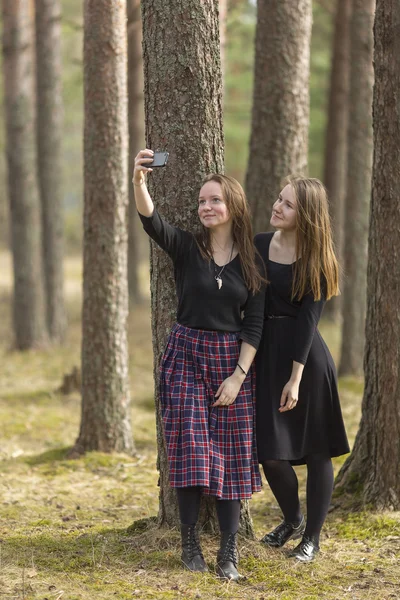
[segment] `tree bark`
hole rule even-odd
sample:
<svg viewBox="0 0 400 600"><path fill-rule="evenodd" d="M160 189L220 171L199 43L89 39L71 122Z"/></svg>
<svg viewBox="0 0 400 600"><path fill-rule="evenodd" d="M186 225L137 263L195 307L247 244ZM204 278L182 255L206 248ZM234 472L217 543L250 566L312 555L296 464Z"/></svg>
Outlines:
<svg viewBox="0 0 400 600"><path fill-rule="evenodd" d="M345 212L344 279L342 308L343 314L341 355L339 367L339 375L362 375L365 331L368 225L371 185L373 141L372 122L373 72L373 25L375 0L353 0L353 11L351 21L351 53L349 133L348 146L348 168Z"/></svg>
<svg viewBox="0 0 400 600"><path fill-rule="evenodd" d="M228 0L219 0L219 24L220 46L220 56L222 77L222 81L224 82L226 58L226 28L227 18L228 4Z"/></svg>
<svg viewBox="0 0 400 600"><path fill-rule="evenodd" d="M337 483L354 498L356 493L364 503L374 508L400 510L400 385L400 270L399 266L400 248L400 205L398 193L398 184L400 177L400 39L398 34L400 27L400 4L395 0L377 0L374 32L375 36L375 81L373 105L374 127L374 154L368 261L368 295L366 328L365 375L365 386L360 427L352 453L340 472Z"/></svg>
<svg viewBox="0 0 400 600"><path fill-rule="evenodd" d="M350 77L350 24L352 0L337 0L330 84L328 112L328 120L326 134L324 176L324 182L329 194L330 206L337 256L341 265L343 258L343 246L344 206L346 190L349 99ZM341 295L331 299L325 308L324 315L335 322L339 321L341 314Z"/></svg>
<svg viewBox="0 0 400 600"><path fill-rule="evenodd" d="M127 319L128 313L127 262L127 222L128 182L127 57L126 4L112 0L84 0L84 103L85 113L84 136L84 266L82 364L82 410L80 434L76 444L76 451L94 450L124 452L130 454L134 452L130 415L130 397L128 373Z"/></svg>
<svg viewBox="0 0 400 600"><path fill-rule="evenodd" d="M139 255L137 213L134 198L133 188L130 182L132 175L134 160L137 153L144 145L144 128L143 85L142 34L140 7L140 0L127 0L128 32L128 89L129 149L129 164L128 168L129 186L129 234L128 257L128 277L129 297L132 304L138 304L142 300L140 291L138 273Z"/></svg>
<svg viewBox="0 0 400 600"><path fill-rule="evenodd" d="M22 350L42 346L47 340L45 318L41 247L40 209L36 178L34 62L34 12L31 0L3 0L3 57L8 185L14 282L13 293L13 322L16 348Z"/></svg>
<svg viewBox="0 0 400 600"><path fill-rule="evenodd" d="M62 185L62 157L61 150L62 128L61 53L61 7L60 0L36 0L36 45L37 67L37 138L39 183L41 200L43 261L46 296L46 311L48 332L51 340L60 343L65 339L66 319L64 299L63 250L63 210Z"/></svg>
<svg viewBox="0 0 400 600"><path fill-rule="evenodd" d="M290 0L271 0L267 2L258 2L255 53L255 65L252 120L250 147L246 179L246 190L252 208L255 231L268 229L272 204L277 198L283 177L291 173L305 173L307 168L308 133L309 119L309 79L310 45L312 18L312 0L300 0L294 3Z"/></svg>
<svg viewBox="0 0 400 600"><path fill-rule="evenodd" d="M186 0L173 8L168 11L165 0L142 0L146 139L150 148L170 151L168 167L152 172L149 182L150 191L161 214L171 223L192 231L198 226L197 199L203 176L211 172L223 172L223 155L222 94L220 62L218 9L216 0ZM158 367L168 334L176 317L176 296L171 262L165 253L151 243L151 275L152 317L158 457L158 467L160 474L160 497L158 521L160 525L175 527L179 522L175 491L170 487L165 443L163 435L158 388L159 375ZM213 502L202 502L201 522L210 530L217 529ZM242 530L252 531L248 505L244 503Z"/></svg>

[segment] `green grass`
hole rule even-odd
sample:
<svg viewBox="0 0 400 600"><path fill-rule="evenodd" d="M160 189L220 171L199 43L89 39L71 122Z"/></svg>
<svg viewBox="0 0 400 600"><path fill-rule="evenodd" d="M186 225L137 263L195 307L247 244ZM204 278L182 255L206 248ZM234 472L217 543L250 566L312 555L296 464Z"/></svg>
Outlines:
<svg viewBox="0 0 400 600"><path fill-rule="evenodd" d="M129 326L132 415L137 455L133 457L92 452L76 460L69 459L68 454L79 432L80 399L77 393L64 397L57 392L64 373L79 363L80 341L81 261L71 258L66 262L69 324L67 345L57 350L21 353L9 352L11 336L9 256L0 256L0 307L2 314L0 325L0 432L0 599L50 600L168 599L321 600L367 599L382 600L399 597L397 583L400 579L400 513L347 512L337 507L329 513L323 533L321 556L312 566L289 563L285 552L262 548L258 542L239 538L240 567L246 579L236 586L216 579L214 572L218 540L210 535L202 535L202 542L210 573L204 575L183 572L180 562L180 536L177 530L156 529L155 522L158 506L155 429L149 308L146 304L131 313ZM264 490L253 498L251 507L257 539L280 521L279 508L265 485ZM347 379L340 382L343 410L350 439L354 439L360 416L362 381ZM322 323L322 333L336 358L340 342L337 329ZM299 467L298 471L302 504L305 498L305 467ZM144 284L143 293L147 293L147 269L144 264L141 271ZM334 460L336 473L346 457L339 457Z"/></svg>

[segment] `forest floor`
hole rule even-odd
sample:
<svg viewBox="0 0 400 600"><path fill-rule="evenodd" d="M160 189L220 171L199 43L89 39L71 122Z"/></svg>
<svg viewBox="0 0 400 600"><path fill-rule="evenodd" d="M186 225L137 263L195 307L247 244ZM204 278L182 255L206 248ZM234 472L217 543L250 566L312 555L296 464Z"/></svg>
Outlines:
<svg viewBox="0 0 400 600"><path fill-rule="evenodd" d="M132 418L137 455L133 458L122 455L111 456L93 452L77 460L67 460L67 453L77 437L80 419L80 396L76 393L65 397L57 391L65 374L80 363L81 268L79 258L66 261L69 330L64 348L22 353L11 352L10 300L11 280L9 254L1 253L0 260L0 599L50 600L177 599L319 600L323 599L400 599L400 513L351 512L340 507L338 499L334 500L322 537L322 549L317 561L308 565L293 563L283 552L265 549L256 541L240 539L240 570L247 578L238 585L218 580L213 572L218 539L208 535L202 536L205 557L210 567L210 574L195 574L183 571L180 562L180 532L154 529L130 534L126 529L136 520L157 515L158 500L149 305L131 311L129 326L132 399ZM265 484L263 491L252 499L251 508L257 538L280 522L280 511ZM354 441L360 415L362 381L340 381L343 410L350 441ZM339 343L337 331L323 323L321 329L335 357ZM305 471L299 467L300 490L303 503L305 492ZM335 458L335 471L344 461Z"/></svg>

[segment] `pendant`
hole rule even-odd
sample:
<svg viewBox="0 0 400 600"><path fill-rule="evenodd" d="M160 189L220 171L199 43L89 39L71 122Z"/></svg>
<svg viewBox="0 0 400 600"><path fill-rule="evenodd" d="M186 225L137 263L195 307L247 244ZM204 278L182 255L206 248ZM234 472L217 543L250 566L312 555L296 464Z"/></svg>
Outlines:
<svg viewBox="0 0 400 600"><path fill-rule="evenodd" d="M217 277L215 278L216 280L218 285L218 289L221 289L222 285L222 281L221 277Z"/></svg>

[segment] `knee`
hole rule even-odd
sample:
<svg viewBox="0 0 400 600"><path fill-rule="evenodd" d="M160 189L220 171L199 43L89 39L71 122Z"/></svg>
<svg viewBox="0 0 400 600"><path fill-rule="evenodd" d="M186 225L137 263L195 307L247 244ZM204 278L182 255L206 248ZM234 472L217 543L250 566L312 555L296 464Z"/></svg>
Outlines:
<svg viewBox="0 0 400 600"><path fill-rule="evenodd" d="M282 461L276 460L267 460L262 462L262 466L265 474L271 475L279 471L281 467L282 463Z"/></svg>
<svg viewBox="0 0 400 600"><path fill-rule="evenodd" d="M331 464L332 464L332 460L329 454L325 453L314 453L316 454L311 454L306 457L306 463L308 467L317 466L327 466Z"/></svg>

